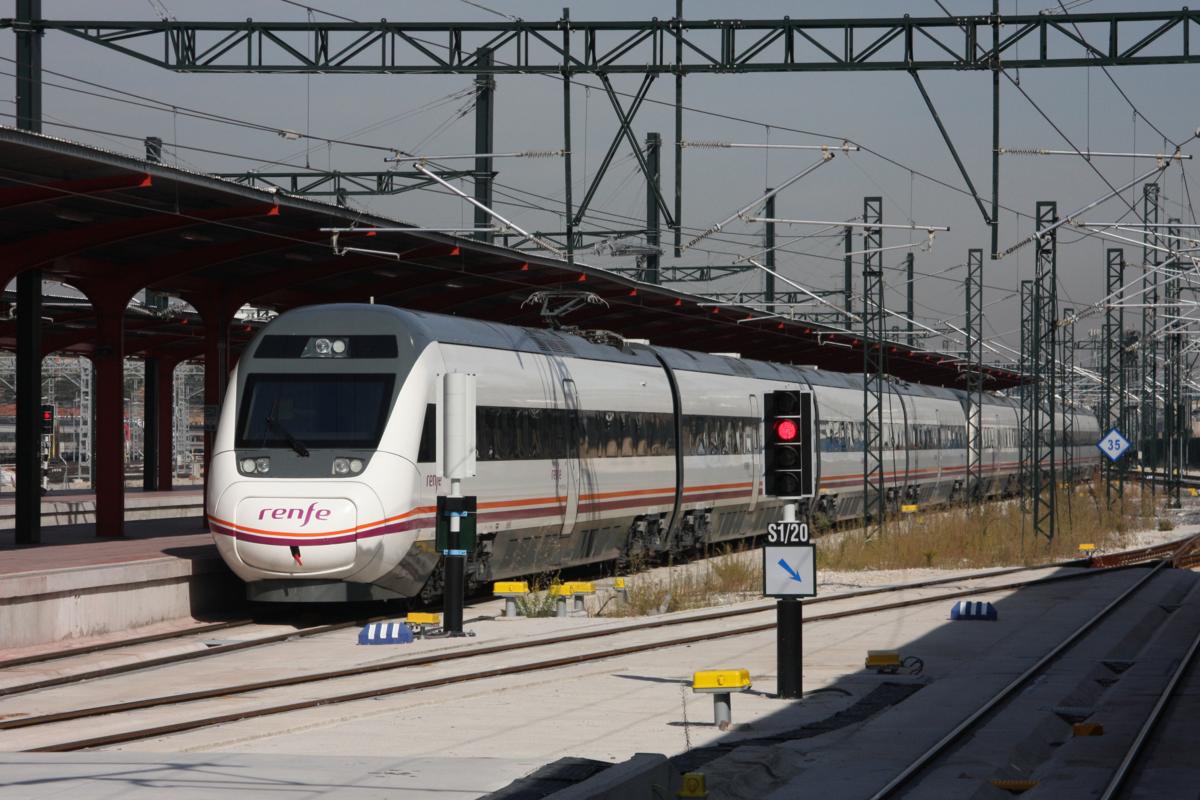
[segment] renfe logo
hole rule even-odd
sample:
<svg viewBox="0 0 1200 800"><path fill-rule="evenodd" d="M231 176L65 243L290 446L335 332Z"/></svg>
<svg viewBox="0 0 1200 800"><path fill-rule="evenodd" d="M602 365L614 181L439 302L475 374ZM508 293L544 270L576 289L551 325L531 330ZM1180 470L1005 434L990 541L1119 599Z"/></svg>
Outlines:
<svg viewBox="0 0 1200 800"><path fill-rule="evenodd" d="M299 527L304 527L313 519L320 521L328 519L332 512L328 509L318 509L316 500L307 507L268 507L261 509L258 516L259 520L267 519L280 520L301 520Z"/></svg>

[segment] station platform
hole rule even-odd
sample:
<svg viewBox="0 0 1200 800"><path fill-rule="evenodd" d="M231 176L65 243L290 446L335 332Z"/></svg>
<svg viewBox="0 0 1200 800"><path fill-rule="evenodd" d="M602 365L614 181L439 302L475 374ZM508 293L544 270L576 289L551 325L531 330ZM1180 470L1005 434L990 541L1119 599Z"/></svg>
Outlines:
<svg viewBox="0 0 1200 800"><path fill-rule="evenodd" d="M136 489L125 489L125 521L169 518L203 515L203 490L197 486L186 486L175 490L147 492ZM52 490L42 498L42 526L65 526L95 522L96 494L90 490L69 490ZM11 493L0 494L0 544L12 543L12 530L15 524L15 495Z"/></svg>
<svg viewBox="0 0 1200 800"><path fill-rule="evenodd" d="M94 523L84 518L94 507L94 494L74 491L44 498L41 545L17 546L13 529L0 530L0 651L11 657L56 643L108 635L169 621L217 613L240 606L244 595L240 584L220 559L203 523L201 493L193 489L170 492L141 493L134 491L127 495L124 537L96 538ZM0 513L12 512L12 501L0 502ZM52 523L65 518L78 520L68 524ZM157 519L154 514L171 514Z"/></svg>

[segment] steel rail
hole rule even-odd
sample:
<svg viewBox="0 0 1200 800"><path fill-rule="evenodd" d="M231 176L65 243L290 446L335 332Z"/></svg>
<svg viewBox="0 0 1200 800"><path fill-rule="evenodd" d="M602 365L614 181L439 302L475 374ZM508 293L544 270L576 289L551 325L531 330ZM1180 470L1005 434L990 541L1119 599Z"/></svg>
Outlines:
<svg viewBox="0 0 1200 800"><path fill-rule="evenodd" d="M210 647L206 649L174 654L78 673L7 687L0 688L0 698L17 694L157 667L243 650L296 638L303 638L389 618L386 616L369 618L296 629L288 632ZM109 649L98 645L93 648L79 648L64 655L50 656L44 660L55 660L90 651ZM140 639L114 644L114 648L141 643ZM5 666L17 666L10 662L6 662ZM151 641L155 641L154 637L147 637ZM179 634L180 638L188 634Z"/></svg>
<svg viewBox="0 0 1200 800"><path fill-rule="evenodd" d="M355 625L390 619L389 615L341 623L334 623L329 626L301 630L222 645L192 652L181 653L52 678L13 686L0 688L0 698L89 680L94 680L146 669L155 668L202 658L250 649L256 646L272 644L294 637L306 637ZM815 604L910 589L918 589L966 580L979 580L1023 571L1092 565L1086 558L1067 561L1022 567L1008 567L975 574L933 579L905 584L877 587L804 600L805 605ZM720 614L757 613L757 609L741 609ZM1136 558L1124 563L1138 563ZM46 658L52 661L57 655ZM1152 557L1160 557L1156 551ZM764 605L763 609L775 607Z"/></svg>
<svg viewBox="0 0 1200 800"><path fill-rule="evenodd" d="M924 752L880 789L870 796L870 800L883 800L890 797L928 767L930 763L947 752L991 712L1042 671L1129 598L1145 586L1165 567L1171 563L1168 558L1158 562L1149 572L1074 631L1020 675L1014 679ZM1192 537L1181 546L1177 544L1176 548L1187 547L1199 537Z"/></svg>
<svg viewBox="0 0 1200 800"><path fill-rule="evenodd" d="M1200 647L1200 633L1196 634L1188 650L1174 672L1120 764L1099 800L1112 800L1121 789L1125 781L1132 773L1136 760L1140 757L1144 747L1153 734L1162 717L1167 704L1170 700L1183 676L1190 668Z"/></svg>
<svg viewBox="0 0 1200 800"><path fill-rule="evenodd" d="M777 624L773 621L730 630L703 633L581 654L405 684L363 690L192 720L34 748L29 752L64 752L140 740L234 721L454 684L596 661L619 656L772 630ZM0 722L0 730L17 729L214 698L380 672L600 638L657 628L727 619L731 617L772 612L774 604L742 609L735 609L671 620L662 620L600 631L590 631L541 639L424 656L310 675L256 682L239 686L206 690ZM928 604L978 594L980 586L932 596L839 611L806 618L804 624L833 620ZM985 587L990 591L1022 588L1099 575L1133 566L1118 566L1099 571L1086 571ZM915 588L907 585L883 590L896 591ZM960 576L954 580L970 580L972 576ZM847 594L828 599L847 599Z"/></svg>
<svg viewBox="0 0 1200 800"><path fill-rule="evenodd" d="M293 637L306 637L354 625L390 619L391 615L360 619L350 623L333 623L334 627L322 627L298 630L287 633L222 645L192 652L175 654L12 686L0 688L0 698L17 694L78 682L103 678L139 670L158 667L200 658L248 649L255 646L271 644ZM878 587L807 600L806 604L884 593L901 588L919 588L944 584L966 579L980 579L1014 573L1019 571L1089 565L1085 558L1061 562L1055 562L1027 567L1008 567L968 576L934 579L895 586ZM215 627L199 629L173 634L160 634L117 642L94 645L47 654L0 662L0 670L25 664L47 661L154 641L186 636L190 633L207 632L238 623L217 623Z"/></svg>
<svg viewBox="0 0 1200 800"><path fill-rule="evenodd" d="M51 661L142 644L207 633L253 623L251 619L240 619L222 622L205 624L187 629L140 636L107 642L81 646L0 661L0 670L26 665Z"/></svg>

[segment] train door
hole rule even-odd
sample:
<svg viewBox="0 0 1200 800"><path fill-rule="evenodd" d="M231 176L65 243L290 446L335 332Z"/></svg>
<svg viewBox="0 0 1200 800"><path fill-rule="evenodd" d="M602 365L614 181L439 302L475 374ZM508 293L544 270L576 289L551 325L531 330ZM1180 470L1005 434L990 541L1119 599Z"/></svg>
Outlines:
<svg viewBox="0 0 1200 800"><path fill-rule="evenodd" d="M899 447L897 439L900 428L898 420L903 415L897 413L897 397L890 389L885 391L887 407L884 435L885 446L890 452L885 453L885 483L891 491L893 496L899 497L903 490L903 485L898 451Z"/></svg>
<svg viewBox="0 0 1200 800"><path fill-rule="evenodd" d="M758 396L752 393L749 397L750 409L750 418L755 421L752 425L742 425L743 445L749 454L752 489L748 511L753 511L756 507L760 496L761 478L763 470L759 420L762 418L760 413Z"/></svg>
<svg viewBox="0 0 1200 800"><path fill-rule="evenodd" d="M901 473L896 478L907 501L908 489L911 485L911 478L910 474L914 468L913 459L916 452L915 448L916 443L911 433L909 422L910 416L916 417L911 399L906 400L906 394L897 394L896 396L901 413L900 420L893 420L897 428L895 445L902 450L903 459L902 464L897 466Z"/></svg>
<svg viewBox="0 0 1200 800"><path fill-rule="evenodd" d="M582 441L579 417L579 398L574 380L566 377L563 381L563 399L567 420L565 457L560 461L561 469L560 477L565 480L566 501L564 511L562 535L567 536L573 533L578 514L581 460L582 455L580 447Z"/></svg>

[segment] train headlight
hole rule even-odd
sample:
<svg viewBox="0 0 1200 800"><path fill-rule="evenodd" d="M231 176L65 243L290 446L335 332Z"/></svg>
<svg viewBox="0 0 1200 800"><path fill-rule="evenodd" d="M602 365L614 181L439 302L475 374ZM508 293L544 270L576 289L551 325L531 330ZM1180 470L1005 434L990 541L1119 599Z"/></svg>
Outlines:
<svg viewBox="0 0 1200 800"><path fill-rule="evenodd" d="M252 474L256 471L256 461L252 458L243 458L240 463L241 470L245 473Z"/></svg>
<svg viewBox="0 0 1200 800"><path fill-rule="evenodd" d="M332 344L330 340L326 338L319 338L314 341L313 347L316 353L321 356L328 356L331 352L332 348Z"/></svg>
<svg viewBox="0 0 1200 800"><path fill-rule="evenodd" d="M356 458L352 458L349 462L350 471L355 474L360 473L364 467L364 462L360 459Z"/></svg>
<svg viewBox="0 0 1200 800"><path fill-rule="evenodd" d="M345 354L348 345L344 339L334 339L331 344L331 349L334 355L341 355Z"/></svg>
<svg viewBox="0 0 1200 800"><path fill-rule="evenodd" d="M351 468L350 463L350 459L339 457L333 460L332 470L334 475L344 475L349 473Z"/></svg>
<svg viewBox="0 0 1200 800"><path fill-rule="evenodd" d="M270 470L270 457L260 457L254 460L257 473L268 473Z"/></svg>

